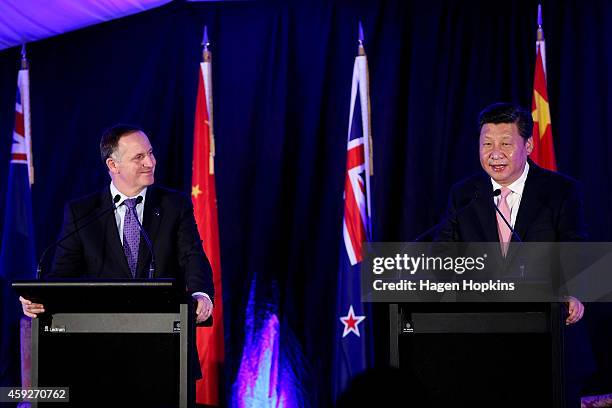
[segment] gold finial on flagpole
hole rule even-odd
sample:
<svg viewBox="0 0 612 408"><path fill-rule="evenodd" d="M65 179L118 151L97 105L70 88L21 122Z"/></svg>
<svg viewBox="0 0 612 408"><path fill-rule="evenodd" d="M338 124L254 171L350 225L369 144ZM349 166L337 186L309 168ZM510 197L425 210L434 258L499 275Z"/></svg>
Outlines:
<svg viewBox="0 0 612 408"><path fill-rule="evenodd" d="M206 103L209 114L208 122L209 132L209 174L214 175L214 170L215 144L213 122L213 103L211 95L212 95L211 65L212 59L212 55L209 49L209 45L210 45L207 31L207 27L205 24L202 43L203 49L202 59L205 67L207 63L209 65L203 69L208 72L208 77L210 81L207 85L205 82L205 93Z"/></svg>
<svg viewBox="0 0 612 408"><path fill-rule="evenodd" d="M363 44L364 42L364 34L362 24L360 20L359 25L358 44L358 55L361 56L367 55L365 53L365 49Z"/></svg>
<svg viewBox="0 0 612 408"><path fill-rule="evenodd" d="M544 41L544 34L542 26L542 7L540 3L538 6L538 16L537 20L538 24L537 35L537 41Z"/></svg>
<svg viewBox="0 0 612 408"><path fill-rule="evenodd" d="M203 55L202 57L204 62L211 62L211 53L208 48L210 44L209 41L207 31L207 26L205 26L204 29L203 40L201 45L203 46Z"/></svg>
<svg viewBox="0 0 612 408"><path fill-rule="evenodd" d="M21 69L24 70L29 68L29 66L26 55L26 43L22 44L21 55Z"/></svg>

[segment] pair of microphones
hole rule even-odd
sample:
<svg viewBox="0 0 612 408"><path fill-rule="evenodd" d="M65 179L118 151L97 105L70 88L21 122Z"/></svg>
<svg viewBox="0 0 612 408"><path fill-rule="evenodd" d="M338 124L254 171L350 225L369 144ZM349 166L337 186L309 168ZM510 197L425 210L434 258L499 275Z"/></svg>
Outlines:
<svg viewBox="0 0 612 408"><path fill-rule="evenodd" d="M42 275L42 264L48 252L53 248L59 245L75 234L93 223L110 211L114 211L118 208L117 204L122 197L117 193L113 198L112 205L106 208L93 216L88 220L80 225L72 231L62 237L47 247L42 254L37 265L36 279L40 279ZM132 211L140 231L143 237L151 255L151 261L149 265L148 275L148 279L153 279L155 276L155 270L156 266L154 253L152 243L148 234L141 224L136 211L136 206L143 202L143 197L139 195L136 199L136 204L131 208L127 206L127 211ZM75 224L88 217L86 216L74 221Z"/></svg>
<svg viewBox="0 0 612 408"><path fill-rule="evenodd" d="M450 214L448 214L439 222L412 240L412 242L419 242L424 238L428 236L450 220L457 217L466 210L473 205L473 203L483 197L488 199L500 196L502 190L498 188L482 196L477 188L474 193L474 194L468 203L464 205ZM516 232L509 222L492 200L491 203L505 224L509 229L517 242L522 242L521 238Z"/></svg>

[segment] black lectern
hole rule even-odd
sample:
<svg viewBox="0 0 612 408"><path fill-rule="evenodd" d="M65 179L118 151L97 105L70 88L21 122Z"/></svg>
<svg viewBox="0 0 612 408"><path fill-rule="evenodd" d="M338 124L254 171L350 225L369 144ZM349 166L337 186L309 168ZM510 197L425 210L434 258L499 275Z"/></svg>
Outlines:
<svg viewBox="0 0 612 408"><path fill-rule="evenodd" d="M390 305L390 362L392 366L409 369L420 378L436 406L542 406L560 408L565 407L564 394L563 337L564 315L559 303L404 303Z"/></svg>
<svg viewBox="0 0 612 408"><path fill-rule="evenodd" d="M194 403L195 340L193 300L177 287L173 280L156 280L102 281L21 281L13 283L14 290L22 296L45 305L46 312L32 321L32 387L69 387L70 403L57 403L60 407L111 406L124 406L128 403L150 407L192 407Z"/></svg>

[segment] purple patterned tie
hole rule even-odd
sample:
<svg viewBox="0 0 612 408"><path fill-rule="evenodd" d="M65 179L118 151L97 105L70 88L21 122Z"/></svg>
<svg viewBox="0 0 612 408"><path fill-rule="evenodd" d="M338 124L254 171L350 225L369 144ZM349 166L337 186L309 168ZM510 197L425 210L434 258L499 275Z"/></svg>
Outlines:
<svg viewBox="0 0 612 408"><path fill-rule="evenodd" d="M140 232L135 213L136 199L126 199L124 202L127 208L124 216L123 233L123 246L126 257L132 276L135 277L137 264L140 239Z"/></svg>

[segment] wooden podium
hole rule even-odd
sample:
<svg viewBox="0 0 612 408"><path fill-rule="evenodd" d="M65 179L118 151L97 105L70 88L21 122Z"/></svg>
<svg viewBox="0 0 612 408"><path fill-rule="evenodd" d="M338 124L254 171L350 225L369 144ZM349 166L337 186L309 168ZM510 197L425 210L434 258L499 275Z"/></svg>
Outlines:
<svg viewBox="0 0 612 408"><path fill-rule="evenodd" d="M173 280L158 280L94 281L21 281L12 283L15 291L23 297L44 305L46 312L32 321L32 387L69 387L70 403L56 403L59 407L114 406L180 407L194 407L195 395L194 371L198 369L195 342L194 309L193 300L177 287ZM51 406L50 402L42 406Z"/></svg>

